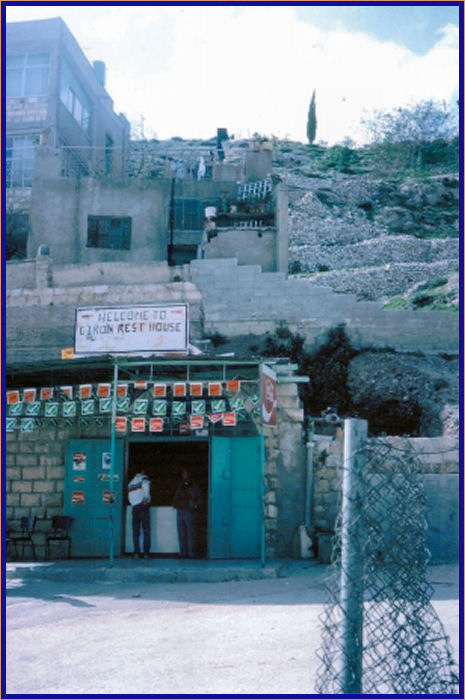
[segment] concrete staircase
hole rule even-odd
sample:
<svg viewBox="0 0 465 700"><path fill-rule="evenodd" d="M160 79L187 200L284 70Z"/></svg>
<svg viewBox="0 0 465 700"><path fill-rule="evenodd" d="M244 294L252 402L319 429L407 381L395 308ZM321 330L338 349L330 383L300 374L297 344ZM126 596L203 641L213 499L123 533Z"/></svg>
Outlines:
<svg viewBox="0 0 465 700"><path fill-rule="evenodd" d="M238 265L236 258L195 260L190 263L191 279L203 295L203 321L205 334L219 333L228 337L247 334L260 334L274 331L280 322L285 322L292 331L303 334L309 343L319 339L324 332L344 322L355 346L369 345L379 348L392 348L399 351L458 353L459 315L447 312L407 311L385 311L378 302L357 301L356 296L351 294L339 294L326 287L315 286L304 279L287 279L283 273L262 272L259 265Z"/></svg>

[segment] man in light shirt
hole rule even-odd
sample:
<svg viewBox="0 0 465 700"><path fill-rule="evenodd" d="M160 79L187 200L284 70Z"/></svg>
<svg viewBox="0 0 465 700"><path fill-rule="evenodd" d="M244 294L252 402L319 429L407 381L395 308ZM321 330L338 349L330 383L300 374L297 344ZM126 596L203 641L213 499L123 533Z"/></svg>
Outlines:
<svg viewBox="0 0 465 700"><path fill-rule="evenodd" d="M151 495L150 491L151 487L150 482L144 470L140 470L128 484L128 495L129 501L132 506L132 521L134 552L134 558L140 557L140 532L141 526L143 533L143 546L144 558L148 558L150 550L150 535L151 531L150 518L150 507Z"/></svg>

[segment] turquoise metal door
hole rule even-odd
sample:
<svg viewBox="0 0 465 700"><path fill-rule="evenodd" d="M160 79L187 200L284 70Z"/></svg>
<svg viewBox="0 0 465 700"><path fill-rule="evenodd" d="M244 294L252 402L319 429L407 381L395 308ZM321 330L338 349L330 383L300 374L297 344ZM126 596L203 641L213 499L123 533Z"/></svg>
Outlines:
<svg viewBox="0 0 465 700"><path fill-rule="evenodd" d="M114 480L113 495L110 484L111 460L111 440L73 440L68 443L67 449L64 497L64 513L73 517L72 536L72 555L84 557L108 556L110 549L111 527L111 514L114 531L114 553L118 556L121 552L121 528L122 514L123 442L116 441L115 451Z"/></svg>
<svg viewBox="0 0 465 700"><path fill-rule="evenodd" d="M209 510L209 543L208 552L210 558L260 558L262 525L261 470L260 437L236 438L213 437L211 441L210 481L209 490L210 505Z"/></svg>

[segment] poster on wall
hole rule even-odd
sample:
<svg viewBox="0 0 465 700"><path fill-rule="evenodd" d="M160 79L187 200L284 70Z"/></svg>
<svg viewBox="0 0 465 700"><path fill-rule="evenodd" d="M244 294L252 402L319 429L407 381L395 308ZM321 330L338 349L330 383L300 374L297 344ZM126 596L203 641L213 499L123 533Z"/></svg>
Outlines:
<svg viewBox="0 0 465 700"><path fill-rule="evenodd" d="M164 422L163 418L151 418L150 420L150 424L149 426L150 432L162 432L163 430Z"/></svg>
<svg viewBox="0 0 465 700"><path fill-rule="evenodd" d="M128 420L127 417L117 417L115 421L115 430L118 432L125 432L127 429L127 424Z"/></svg>
<svg viewBox="0 0 465 700"><path fill-rule="evenodd" d="M112 456L111 452L103 452L102 455L102 470L111 470L112 462Z"/></svg>
<svg viewBox="0 0 465 700"><path fill-rule="evenodd" d="M75 330L75 353L129 353L150 352L154 353L177 352L187 355L189 342L188 317L188 304L183 304L117 307L88 307L76 309Z"/></svg>
<svg viewBox="0 0 465 700"><path fill-rule="evenodd" d="M261 366L262 392L262 422L263 426L273 427L277 425L277 409L276 386L276 375L267 365L263 364Z"/></svg>
<svg viewBox="0 0 465 700"><path fill-rule="evenodd" d="M72 464L73 471L85 471L86 469L87 457L86 453L80 452L73 453Z"/></svg>
<svg viewBox="0 0 465 700"><path fill-rule="evenodd" d="M85 502L85 492L83 491L72 491L71 501L73 505L83 505Z"/></svg>

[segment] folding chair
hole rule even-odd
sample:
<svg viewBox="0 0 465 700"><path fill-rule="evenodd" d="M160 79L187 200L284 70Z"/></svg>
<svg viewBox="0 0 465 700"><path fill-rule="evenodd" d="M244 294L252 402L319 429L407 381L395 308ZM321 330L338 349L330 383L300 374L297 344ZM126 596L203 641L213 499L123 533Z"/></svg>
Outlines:
<svg viewBox="0 0 465 700"><path fill-rule="evenodd" d="M36 559L35 544L32 537L36 522L36 517L25 516L20 519L20 531L12 531L7 534L7 545L13 545L16 558L18 557L18 545L21 544L21 558L24 559L25 546L30 546L34 560Z"/></svg>
<svg viewBox="0 0 465 700"><path fill-rule="evenodd" d="M52 543L65 542L67 545L67 558L71 558L71 548L72 540L69 531L72 525L73 519L71 516L53 516L52 521L52 531L47 534L46 539L46 559L49 560L50 556L50 546Z"/></svg>

